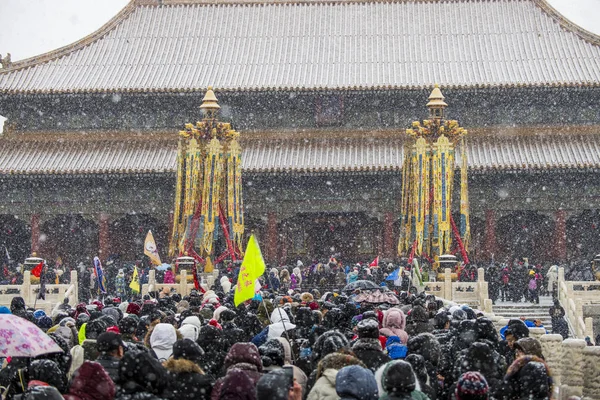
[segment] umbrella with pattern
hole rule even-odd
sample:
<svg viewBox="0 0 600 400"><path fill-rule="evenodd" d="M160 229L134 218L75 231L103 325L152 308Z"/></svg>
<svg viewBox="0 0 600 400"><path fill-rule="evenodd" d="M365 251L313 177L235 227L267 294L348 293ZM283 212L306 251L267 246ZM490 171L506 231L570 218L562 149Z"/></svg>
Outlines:
<svg viewBox="0 0 600 400"><path fill-rule="evenodd" d="M0 357L36 357L40 355L51 353L57 353L63 351L55 341L34 324L23 318L10 314L0 314Z"/></svg>

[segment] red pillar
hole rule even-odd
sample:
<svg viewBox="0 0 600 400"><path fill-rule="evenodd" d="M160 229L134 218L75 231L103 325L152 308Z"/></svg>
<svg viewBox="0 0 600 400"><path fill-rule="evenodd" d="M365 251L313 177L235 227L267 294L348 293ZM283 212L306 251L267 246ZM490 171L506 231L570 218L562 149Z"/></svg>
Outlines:
<svg viewBox="0 0 600 400"><path fill-rule="evenodd" d="M386 212L384 215L383 240L384 249L383 254L385 258L394 258L394 247L393 226L394 220L392 212Z"/></svg>
<svg viewBox="0 0 600 400"><path fill-rule="evenodd" d="M555 214L555 229L554 246L555 252L554 256L556 261L566 261L566 210L557 210Z"/></svg>
<svg viewBox="0 0 600 400"><path fill-rule="evenodd" d="M491 259L491 258L494 253L496 259L498 259L497 255L496 236L496 214L494 210L486 210L485 215L486 219L485 228L484 256Z"/></svg>
<svg viewBox="0 0 600 400"><path fill-rule="evenodd" d="M275 262L277 258L278 234L276 212L269 212L267 218L267 262Z"/></svg>
<svg viewBox="0 0 600 400"><path fill-rule="evenodd" d="M109 254L110 250L109 222L110 217L109 214L101 213L99 219L99 252L101 260L106 260Z"/></svg>
<svg viewBox="0 0 600 400"><path fill-rule="evenodd" d="M33 214L31 217L31 250L32 254L38 255L39 249L40 228L39 224L40 218L38 214Z"/></svg>

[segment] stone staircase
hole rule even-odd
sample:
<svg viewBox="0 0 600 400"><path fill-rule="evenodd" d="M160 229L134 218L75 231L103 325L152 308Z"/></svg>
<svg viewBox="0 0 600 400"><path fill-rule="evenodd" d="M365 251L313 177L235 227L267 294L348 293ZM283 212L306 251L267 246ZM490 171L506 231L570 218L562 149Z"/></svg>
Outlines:
<svg viewBox="0 0 600 400"><path fill-rule="evenodd" d="M508 319L518 319L523 316L527 319L540 319L548 333L551 333L552 328L549 310L553 303L550 296L540 297L540 304L533 304L529 302L505 302L497 301L495 305L493 305L493 313L497 316L501 316Z"/></svg>

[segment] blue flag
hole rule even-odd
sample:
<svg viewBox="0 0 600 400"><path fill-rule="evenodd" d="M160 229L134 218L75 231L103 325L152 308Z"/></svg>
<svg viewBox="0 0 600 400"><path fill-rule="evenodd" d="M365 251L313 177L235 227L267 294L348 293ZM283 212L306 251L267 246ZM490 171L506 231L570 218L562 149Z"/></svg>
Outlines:
<svg viewBox="0 0 600 400"><path fill-rule="evenodd" d="M106 294L107 293L106 288L106 279L104 275L103 274L103 269L99 258L97 256L95 257L94 258L94 271L98 281L98 286L99 290L102 294Z"/></svg>
<svg viewBox="0 0 600 400"><path fill-rule="evenodd" d="M387 276L386 280L391 281L389 280L394 281L398 279L399 279L399 273L400 269L398 269L394 271Z"/></svg>

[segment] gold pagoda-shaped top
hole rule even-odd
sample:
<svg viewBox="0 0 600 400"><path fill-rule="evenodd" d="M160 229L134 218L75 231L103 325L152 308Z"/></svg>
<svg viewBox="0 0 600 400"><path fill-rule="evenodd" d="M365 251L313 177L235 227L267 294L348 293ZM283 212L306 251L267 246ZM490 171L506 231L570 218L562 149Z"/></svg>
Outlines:
<svg viewBox="0 0 600 400"><path fill-rule="evenodd" d="M206 116L213 119L217 111L221 108L218 103L218 101L214 93L213 89L209 86L207 91L203 99L203 102L199 109L203 110L206 114Z"/></svg>

